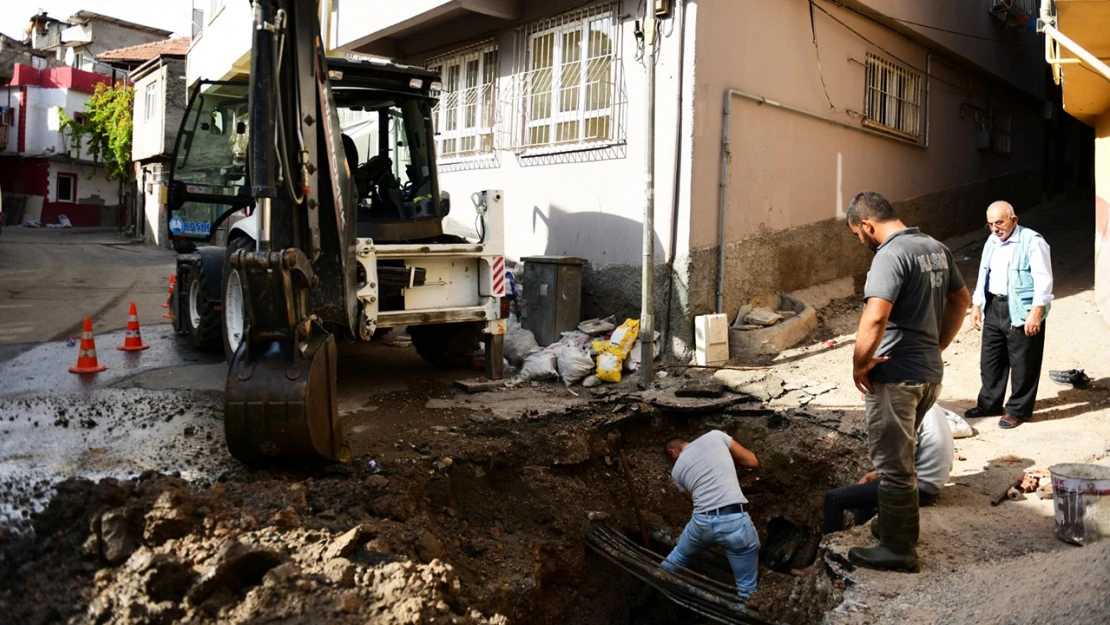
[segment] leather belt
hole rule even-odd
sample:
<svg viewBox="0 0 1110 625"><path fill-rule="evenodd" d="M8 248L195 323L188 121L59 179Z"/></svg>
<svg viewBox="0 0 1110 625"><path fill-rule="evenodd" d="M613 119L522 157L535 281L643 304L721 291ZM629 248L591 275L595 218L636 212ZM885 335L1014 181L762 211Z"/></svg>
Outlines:
<svg viewBox="0 0 1110 625"><path fill-rule="evenodd" d="M746 505L742 503L728 505L712 510L706 512L703 514L715 515L720 516L720 515L744 513L746 512Z"/></svg>

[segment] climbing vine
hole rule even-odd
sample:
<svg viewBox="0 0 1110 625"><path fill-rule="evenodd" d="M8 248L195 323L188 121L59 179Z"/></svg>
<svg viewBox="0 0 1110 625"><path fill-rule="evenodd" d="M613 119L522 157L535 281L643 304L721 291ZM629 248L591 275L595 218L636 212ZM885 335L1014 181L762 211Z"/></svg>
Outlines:
<svg viewBox="0 0 1110 625"><path fill-rule="evenodd" d="M113 86L98 84L90 100L84 104L86 111L84 120L80 122L71 118L63 111L59 111L62 132L68 135L71 145L86 147L94 162L105 165L107 180L125 179L129 176L131 159L134 89L121 82Z"/></svg>

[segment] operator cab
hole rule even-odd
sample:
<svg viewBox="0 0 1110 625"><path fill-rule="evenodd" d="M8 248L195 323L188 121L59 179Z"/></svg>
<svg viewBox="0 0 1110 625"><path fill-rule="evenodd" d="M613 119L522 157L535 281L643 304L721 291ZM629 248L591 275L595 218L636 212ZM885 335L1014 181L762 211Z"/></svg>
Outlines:
<svg viewBox="0 0 1110 625"><path fill-rule="evenodd" d="M439 74L424 69L376 61L356 61L328 58L329 79L342 133L342 153L357 200L357 236L384 242L427 242L442 236L442 220L449 212L449 199L439 191L434 152L433 109L439 87ZM169 195L169 235L180 252L199 244L225 241L229 225L250 214L254 204L247 175L248 115L248 83L244 81L202 81L192 96L178 137Z"/></svg>

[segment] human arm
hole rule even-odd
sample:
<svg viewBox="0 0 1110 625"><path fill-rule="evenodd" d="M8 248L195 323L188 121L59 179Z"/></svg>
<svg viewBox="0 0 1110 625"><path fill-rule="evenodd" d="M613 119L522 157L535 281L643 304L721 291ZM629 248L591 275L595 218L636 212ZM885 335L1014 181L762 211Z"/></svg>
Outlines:
<svg viewBox="0 0 1110 625"><path fill-rule="evenodd" d="M880 344L893 306L892 302L880 297L870 297L862 314L857 334L853 359L853 378L856 386L861 392L868 393L872 390L872 385L868 377L869 372L878 364L887 361L889 357L873 358Z"/></svg>
<svg viewBox="0 0 1110 625"><path fill-rule="evenodd" d="M1041 331L1045 308L1052 299L1053 279L1051 267L1050 248L1042 237L1033 237L1029 249L1030 271L1034 282L1033 305L1026 319L1025 332L1026 336L1032 336Z"/></svg>
<svg viewBox="0 0 1110 625"><path fill-rule="evenodd" d="M989 239L988 244L980 263L977 280L971 302L972 306L971 315L971 319L972 327L977 330L982 330L982 310L986 304L986 287L988 272L987 255L991 247Z"/></svg>
<svg viewBox="0 0 1110 625"><path fill-rule="evenodd" d="M945 299L939 338L941 351L945 350L951 343L959 332L965 317L971 298L967 288L963 286L957 290L948 292ZM976 320L973 315L973 326Z"/></svg>
<svg viewBox="0 0 1110 625"><path fill-rule="evenodd" d="M857 485L867 484L868 483L876 480L878 477L877 471L874 470L862 476L860 480L857 483Z"/></svg>
<svg viewBox="0 0 1110 625"><path fill-rule="evenodd" d="M754 453L744 447L735 440L730 439L729 446L729 451L735 463L739 466L745 468L757 468L759 465L758 460Z"/></svg>

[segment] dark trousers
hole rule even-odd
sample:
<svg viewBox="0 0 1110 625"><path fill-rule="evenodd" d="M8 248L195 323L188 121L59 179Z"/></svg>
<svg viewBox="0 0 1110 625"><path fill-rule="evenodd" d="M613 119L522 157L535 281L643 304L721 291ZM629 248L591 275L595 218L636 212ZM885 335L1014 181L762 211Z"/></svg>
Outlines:
<svg viewBox="0 0 1110 625"><path fill-rule="evenodd" d="M870 482L827 491L824 500L823 535L844 530L844 512L848 510L854 510L854 522L856 526L862 525L872 518L878 505L880 480L874 480ZM937 496L923 491L919 491L919 505L924 506L930 506L936 502Z"/></svg>
<svg viewBox="0 0 1110 625"><path fill-rule="evenodd" d="M1014 327L1011 322L1006 299L988 294L987 306L983 313L983 327L981 351L981 390L978 397L978 407L985 412L996 413L1006 412L1017 418L1026 419L1032 416L1040 378L1046 330L1046 324L1042 322L1041 331L1032 336L1026 336L1023 326ZM1008 378L1012 381L1009 400L1004 404Z"/></svg>

